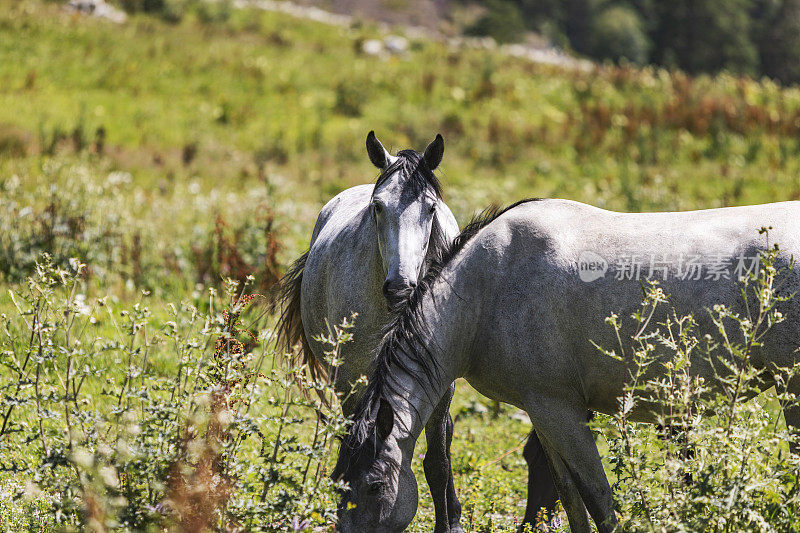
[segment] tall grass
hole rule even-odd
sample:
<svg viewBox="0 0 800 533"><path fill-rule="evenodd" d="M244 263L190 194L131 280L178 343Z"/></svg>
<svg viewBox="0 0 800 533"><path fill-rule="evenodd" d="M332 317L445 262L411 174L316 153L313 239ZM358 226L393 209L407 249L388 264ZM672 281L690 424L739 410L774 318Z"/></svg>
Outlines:
<svg viewBox="0 0 800 533"><path fill-rule="evenodd" d="M244 283L248 276L254 276L258 290L265 291L276 281L279 273L278 257L281 247L273 211L275 205L269 185L263 182L243 190L223 194L217 188L204 192L197 182L181 183L155 190L136 184L132 175L122 171L106 171L88 162L70 162L58 158L45 161L39 174L25 182L16 175L0 179L0 259L0 281L21 282L33 271L40 254L47 253L54 264L66 269L70 257L80 257L88 265L85 274L93 287L126 287L132 294L140 287L163 294L182 293L196 285L221 287L223 278L232 278Z"/></svg>

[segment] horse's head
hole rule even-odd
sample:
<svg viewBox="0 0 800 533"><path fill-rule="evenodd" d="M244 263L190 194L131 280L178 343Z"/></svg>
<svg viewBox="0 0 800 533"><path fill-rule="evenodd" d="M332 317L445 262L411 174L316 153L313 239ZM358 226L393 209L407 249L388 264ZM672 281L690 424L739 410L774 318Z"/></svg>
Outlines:
<svg viewBox="0 0 800 533"><path fill-rule="evenodd" d="M429 252L446 244L441 224L437 218L437 210L446 208L441 200L439 183L433 172L442 160L444 145L441 135L437 135L422 154L409 150L401 150L395 157L389 154L371 131L366 140L367 149L371 162L382 171L374 188L369 209L377 230L378 244L386 277L381 290L390 308L401 302L416 285L423 272Z"/></svg>
<svg viewBox="0 0 800 533"><path fill-rule="evenodd" d="M417 509L418 499L416 479L407 461L403 461L403 451L400 444L392 435L394 415L391 405L386 399L380 399L377 415L373 417L367 416L354 424L342 443L338 460L332 476L334 480L347 482L349 488L342 492L338 512L337 533L392 533L404 531L412 521Z"/></svg>

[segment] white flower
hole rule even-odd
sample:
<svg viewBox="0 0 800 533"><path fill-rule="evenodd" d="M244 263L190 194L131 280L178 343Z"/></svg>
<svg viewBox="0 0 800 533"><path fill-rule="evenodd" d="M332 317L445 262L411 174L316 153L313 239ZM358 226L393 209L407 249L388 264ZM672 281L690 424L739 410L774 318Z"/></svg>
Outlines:
<svg viewBox="0 0 800 533"><path fill-rule="evenodd" d="M130 173L122 171L114 171L109 174L106 181L107 185L114 187L114 186L127 185L133 182L132 176Z"/></svg>
<svg viewBox="0 0 800 533"><path fill-rule="evenodd" d="M74 311L79 314L87 316L91 314L91 308L86 302L86 295L82 294L77 294L74 299L73 302Z"/></svg>

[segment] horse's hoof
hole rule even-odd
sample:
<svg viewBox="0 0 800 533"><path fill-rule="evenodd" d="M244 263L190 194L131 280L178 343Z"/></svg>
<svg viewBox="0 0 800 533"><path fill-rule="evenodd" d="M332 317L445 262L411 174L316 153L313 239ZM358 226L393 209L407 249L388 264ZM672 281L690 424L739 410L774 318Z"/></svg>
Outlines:
<svg viewBox="0 0 800 533"><path fill-rule="evenodd" d="M450 533L464 533L464 531L460 525L461 524L453 524L455 525L451 525L449 532Z"/></svg>

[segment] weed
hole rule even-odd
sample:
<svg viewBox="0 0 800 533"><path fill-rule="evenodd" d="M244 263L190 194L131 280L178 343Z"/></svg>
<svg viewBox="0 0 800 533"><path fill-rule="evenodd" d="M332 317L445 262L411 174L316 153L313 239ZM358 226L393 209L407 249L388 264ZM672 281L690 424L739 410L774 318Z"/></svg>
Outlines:
<svg viewBox="0 0 800 533"><path fill-rule="evenodd" d="M771 328L785 319L778 307L790 297L781 295L782 271L777 265L777 248L761 255L760 270L743 279L741 291L747 309L739 314L722 305L708 311L717 331L699 332L695 317L670 315L663 324L649 324L657 309L668 304L669 298L654 282L648 287L641 311L632 316L636 332L629 347L623 341L617 349L606 354L627 362L630 375L617 415L598 418L594 425L606 438L615 481L614 497L624 528L631 531L792 531L798 530L800 458L787 452L787 443L797 438L781 425L778 409L798 400L782 388L798 369L777 369L777 393L770 393L767 400L748 400L762 392L761 370L753 365L753 357ZM655 402L658 427L631 422L629 413L643 402ZM718 388L698 377L692 366L709 364L717 370ZM621 319L613 315L608 321L620 337ZM651 371L660 366L666 373Z"/></svg>

